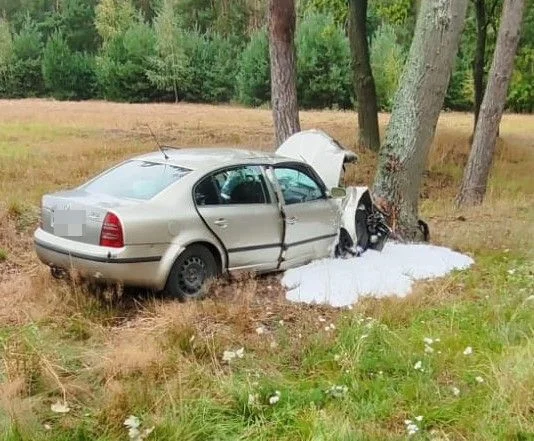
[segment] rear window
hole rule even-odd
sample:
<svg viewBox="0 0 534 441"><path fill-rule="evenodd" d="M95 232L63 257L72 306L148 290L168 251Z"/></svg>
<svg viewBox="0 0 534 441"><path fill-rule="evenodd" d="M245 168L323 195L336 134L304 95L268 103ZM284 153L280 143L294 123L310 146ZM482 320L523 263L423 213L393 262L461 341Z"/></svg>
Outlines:
<svg viewBox="0 0 534 441"><path fill-rule="evenodd" d="M167 164L144 161L132 160L118 166L87 184L84 189L91 193L102 194L124 198L130 198L147 200L153 197L170 185L177 181L190 172L190 170L176 166Z"/></svg>

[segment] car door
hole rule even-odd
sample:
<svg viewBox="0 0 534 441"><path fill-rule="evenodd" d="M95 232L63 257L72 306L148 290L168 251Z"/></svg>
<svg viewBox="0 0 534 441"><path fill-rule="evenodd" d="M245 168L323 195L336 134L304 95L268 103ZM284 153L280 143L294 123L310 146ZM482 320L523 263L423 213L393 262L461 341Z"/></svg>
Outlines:
<svg viewBox="0 0 534 441"><path fill-rule="evenodd" d="M283 268L292 266L330 255L339 229L339 209L335 201L329 197L323 184L311 168L305 165L296 163L285 165L278 165L273 168L274 177L276 181L275 185L279 190L283 199L283 210L285 222L284 252L283 257L284 261Z"/></svg>
<svg viewBox="0 0 534 441"><path fill-rule="evenodd" d="M266 185L263 169L259 166L247 165L223 169L203 178L194 188L194 198L199 213L208 226L224 245L228 254L228 266L230 270L252 270L259 271L277 269L280 254L283 230L283 220L278 206Z"/></svg>

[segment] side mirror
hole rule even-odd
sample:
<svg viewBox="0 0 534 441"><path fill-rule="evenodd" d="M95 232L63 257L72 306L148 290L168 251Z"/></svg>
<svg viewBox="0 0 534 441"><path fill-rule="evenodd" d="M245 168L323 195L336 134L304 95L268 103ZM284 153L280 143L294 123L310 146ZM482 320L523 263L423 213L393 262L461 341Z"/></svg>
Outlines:
<svg viewBox="0 0 534 441"><path fill-rule="evenodd" d="M330 191L330 195L332 198L339 199L346 197L346 189L341 187L333 187Z"/></svg>

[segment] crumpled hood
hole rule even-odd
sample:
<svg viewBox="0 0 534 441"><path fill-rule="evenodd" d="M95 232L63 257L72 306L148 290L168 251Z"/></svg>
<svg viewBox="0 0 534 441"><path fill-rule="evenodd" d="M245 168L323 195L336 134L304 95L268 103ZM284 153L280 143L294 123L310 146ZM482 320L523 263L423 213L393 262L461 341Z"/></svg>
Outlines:
<svg viewBox="0 0 534 441"><path fill-rule="evenodd" d="M328 188L339 186L342 171L344 163L357 161L357 156L355 153L345 149L339 143L324 132L320 130L313 129L299 132L290 137L277 149L276 154L305 162L313 167Z"/></svg>

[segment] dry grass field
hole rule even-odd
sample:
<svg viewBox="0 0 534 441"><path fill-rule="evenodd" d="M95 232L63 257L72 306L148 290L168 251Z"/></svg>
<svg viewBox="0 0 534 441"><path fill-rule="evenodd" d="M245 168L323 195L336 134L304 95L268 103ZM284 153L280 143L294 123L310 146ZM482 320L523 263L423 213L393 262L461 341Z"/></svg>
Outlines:
<svg viewBox="0 0 534 441"><path fill-rule="evenodd" d="M150 125L162 143L184 146L237 146L261 149L272 149L271 111L227 106L61 102L42 100L0 101L0 368L0 440L128 440L124 421L130 414L141 418L141 429L154 428L147 440L394 440L407 438L405 419L414 421L419 430L413 439L452 440L534 440L534 175L534 115L506 115L502 123L497 154L485 204L473 209L455 211L453 201L468 153L472 115L446 112L441 116L422 191L422 215L430 224L432 241L473 255L476 261L474 269L420 285L406 299L368 299L346 310L288 304L275 277L217 282L209 299L183 305L141 293L104 293L98 297L76 283L56 282L32 253L32 234L37 222L41 194L79 184L97 172L133 154L156 149L146 125ZM356 150L354 112L319 111L301 113L302 128L322 128L348 147ZM371 183L376 157L360 151L360 161L347 174L353 183ZM244 356L226 364L222 359L223 351L244 348ZM67 413L54 412L50 407L57 402L68 405ZM426 352L424 338L441 339ZM381 114L380 120L383 130L389 116ZM325 324L335 323L335 330L325 331ZM269 404L279 390L279 402ZM424 370L413 369L420 360ZM472 355L462 353L470 345Z"/></svg>

